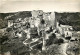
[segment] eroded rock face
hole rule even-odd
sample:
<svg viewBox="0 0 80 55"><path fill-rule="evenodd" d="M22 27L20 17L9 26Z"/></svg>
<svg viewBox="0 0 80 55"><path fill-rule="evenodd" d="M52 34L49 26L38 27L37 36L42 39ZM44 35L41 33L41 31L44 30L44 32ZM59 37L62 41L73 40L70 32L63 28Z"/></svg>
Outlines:
<svg viewBox="0 0 80 55"><path fill-rule="evenodd" d="M67 54L73 54L71 55L75 54L73 55L78 55L79 53L79 45L80 45L78 41L72 41L74 42L69 42L69 44L67 48ZM71 53L69 53L69 52L70 52Z"/></svg>
<svg viewBox="0 0 80 55"><path fill-rule="evenodd" d="M47 55L67 55L66 52L67 43L65 44L66 43L59 45L55 45L55 44L51 46L47 49ZM64 47L63 48L63 46L64 46Z"/></svg>

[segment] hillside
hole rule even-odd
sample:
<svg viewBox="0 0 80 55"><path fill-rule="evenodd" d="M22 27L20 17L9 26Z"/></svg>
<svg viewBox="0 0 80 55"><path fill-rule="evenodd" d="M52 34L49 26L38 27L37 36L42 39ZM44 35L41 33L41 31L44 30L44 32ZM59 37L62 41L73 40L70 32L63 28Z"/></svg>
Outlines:
<svg viewBox="0 0 80 55"><path fill-rule="evenodd" d="M55 15L56 19L58 20L60 24L66 25L70 25L74 27L72 28L76 31L80 31L80 13L76 12L77 13L60 13L56 12Z"/></svg>

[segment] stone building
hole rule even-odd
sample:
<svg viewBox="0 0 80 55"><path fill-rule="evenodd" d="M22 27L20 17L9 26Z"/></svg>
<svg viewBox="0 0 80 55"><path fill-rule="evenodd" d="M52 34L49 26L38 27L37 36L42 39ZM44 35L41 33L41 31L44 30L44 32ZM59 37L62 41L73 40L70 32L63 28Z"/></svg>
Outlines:
<svg viewBox="0 0 80 55"><path fill-rule="evenodd" d="M60 32L66 36L64 37L71 36L72 36L72 30L73 30L72 26L66 25L60 25L62 29L62 32ZM59 30L60 30L60 29L59 28Z"/></svg>
<svg viewBox="0 0 80 55"><path fill-rule="evenodd" d="M13 24L13 20L8 20L8 27L11 27Z"/></svg>

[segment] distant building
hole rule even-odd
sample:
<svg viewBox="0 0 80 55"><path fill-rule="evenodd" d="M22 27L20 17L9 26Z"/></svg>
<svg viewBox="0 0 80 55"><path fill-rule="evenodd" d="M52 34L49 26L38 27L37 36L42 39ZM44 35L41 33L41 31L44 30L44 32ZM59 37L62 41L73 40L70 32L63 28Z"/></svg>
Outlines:
<svg viewBox="0 0 80 55"><path fill-rule="evenodd" d="M11 27L13 24L13 20L8 20L8 27Z"/></svg>

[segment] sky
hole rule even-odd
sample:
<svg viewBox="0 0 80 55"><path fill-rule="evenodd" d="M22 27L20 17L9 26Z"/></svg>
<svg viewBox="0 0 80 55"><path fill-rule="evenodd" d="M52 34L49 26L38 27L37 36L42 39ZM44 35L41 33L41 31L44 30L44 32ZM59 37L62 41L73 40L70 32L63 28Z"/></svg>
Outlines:
<svg viewBox="0 0 80 55"><path fill-rule="evenodd" d="M80 12L80 0L43 0L45 1L41 0L0 0L0 13L5 13L12 12L25 11L39 10L43 10L45 12Z"/></svg>

